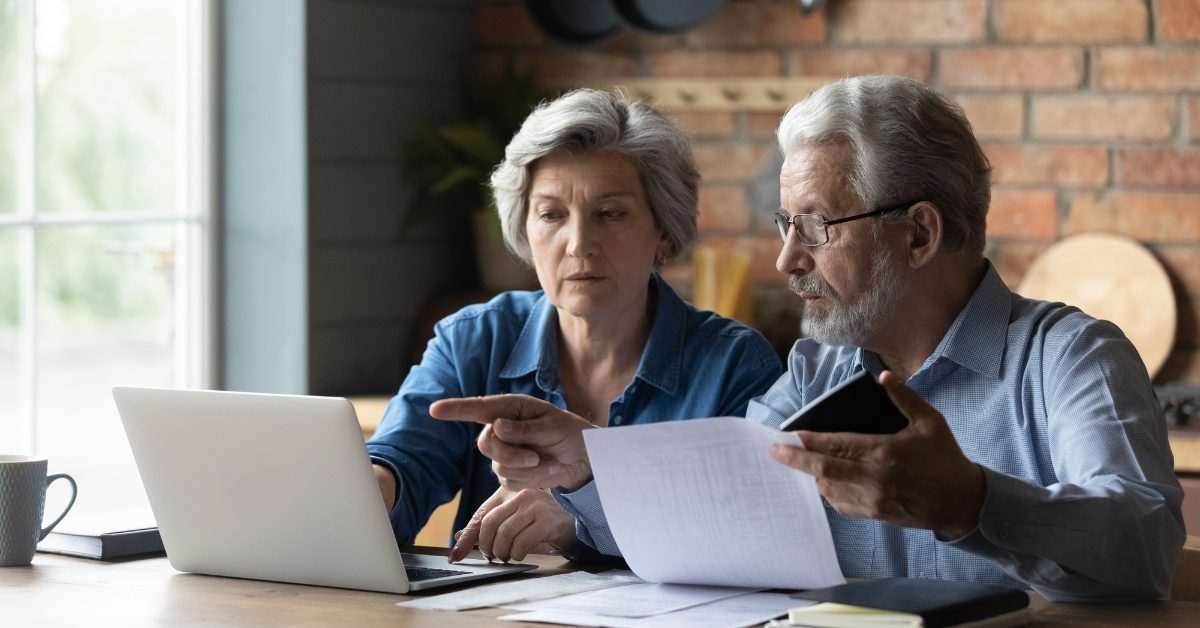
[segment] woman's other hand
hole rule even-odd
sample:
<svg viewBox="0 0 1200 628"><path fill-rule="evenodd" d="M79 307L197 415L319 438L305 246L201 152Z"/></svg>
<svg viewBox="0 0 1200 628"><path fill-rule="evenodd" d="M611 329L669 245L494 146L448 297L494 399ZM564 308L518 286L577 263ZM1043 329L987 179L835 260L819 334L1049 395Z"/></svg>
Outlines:
<svg viewBox="0 0 1200 628"><path fill-rule="evenodd" d="M466 527L455 535L456 541L449 558L451 563L463 560L477 544L485 557L502 561L522 560L530 553L548 554L559 548L565 548L575 541L575 522L573 517L558 505L550 494L542 490L530 489L514 491L501 487L476 511Z"/></svg>

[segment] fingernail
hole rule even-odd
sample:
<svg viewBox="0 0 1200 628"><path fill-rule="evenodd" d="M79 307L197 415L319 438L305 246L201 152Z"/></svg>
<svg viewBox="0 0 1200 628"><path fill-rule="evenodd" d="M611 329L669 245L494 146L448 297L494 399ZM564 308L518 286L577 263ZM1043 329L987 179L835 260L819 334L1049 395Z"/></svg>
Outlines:
<svg viewBox="0 0 1200 628"><path fill-rule="evenodd" d="M493 429L503 432L507 432L511 431L512 427L509 420L501 418L493 422Z"/></svg>

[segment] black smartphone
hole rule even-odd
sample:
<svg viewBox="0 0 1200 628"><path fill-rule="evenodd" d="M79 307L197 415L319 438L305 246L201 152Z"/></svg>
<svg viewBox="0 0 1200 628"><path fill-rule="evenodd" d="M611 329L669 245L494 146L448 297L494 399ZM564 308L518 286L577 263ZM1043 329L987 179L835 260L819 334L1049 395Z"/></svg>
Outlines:
<svg viewBox="0 0 1200 628"><path fill-rule="evenodd" d="M890 434L898 432L908 424L908 420L891 401L885 389L864 369L821 395L784 422L779 428L783 431L804 430L822 432L852 432L868 434Z"/></svg>

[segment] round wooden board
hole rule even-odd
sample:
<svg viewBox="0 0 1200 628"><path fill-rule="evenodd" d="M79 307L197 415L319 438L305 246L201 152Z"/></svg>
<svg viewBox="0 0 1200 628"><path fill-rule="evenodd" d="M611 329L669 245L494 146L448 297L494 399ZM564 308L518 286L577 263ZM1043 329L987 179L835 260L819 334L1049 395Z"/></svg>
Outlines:
<svg viewBox="0 0 1200 628"><path fill-rule="evenodd" d="M1129 238L1112 234L1090 233L1068 237L1052 245L1037 258L1028 270L1016 292L1026 297L1074 305L1095 318L1108 320L1119 326L1137 349L1152 378L1166 361L1173 345L1176 326L1176 307L1174 294L1168 276L1160 263L1144 246Z"/></svg>

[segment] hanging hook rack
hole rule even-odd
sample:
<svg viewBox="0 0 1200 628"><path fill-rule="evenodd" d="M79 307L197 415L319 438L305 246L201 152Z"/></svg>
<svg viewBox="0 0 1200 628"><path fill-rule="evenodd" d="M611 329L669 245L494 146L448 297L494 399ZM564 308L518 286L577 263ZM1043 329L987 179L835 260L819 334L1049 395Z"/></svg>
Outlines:
<svg viewBox="0 0 1200 628"><path fill-rule="evenodd" d="M806 77L720 78L651 79L641 78L604 78L587 81L588 86L621 89L635 98L647 101L661 108L672 111L781 111L837 77Z"/></svg>

